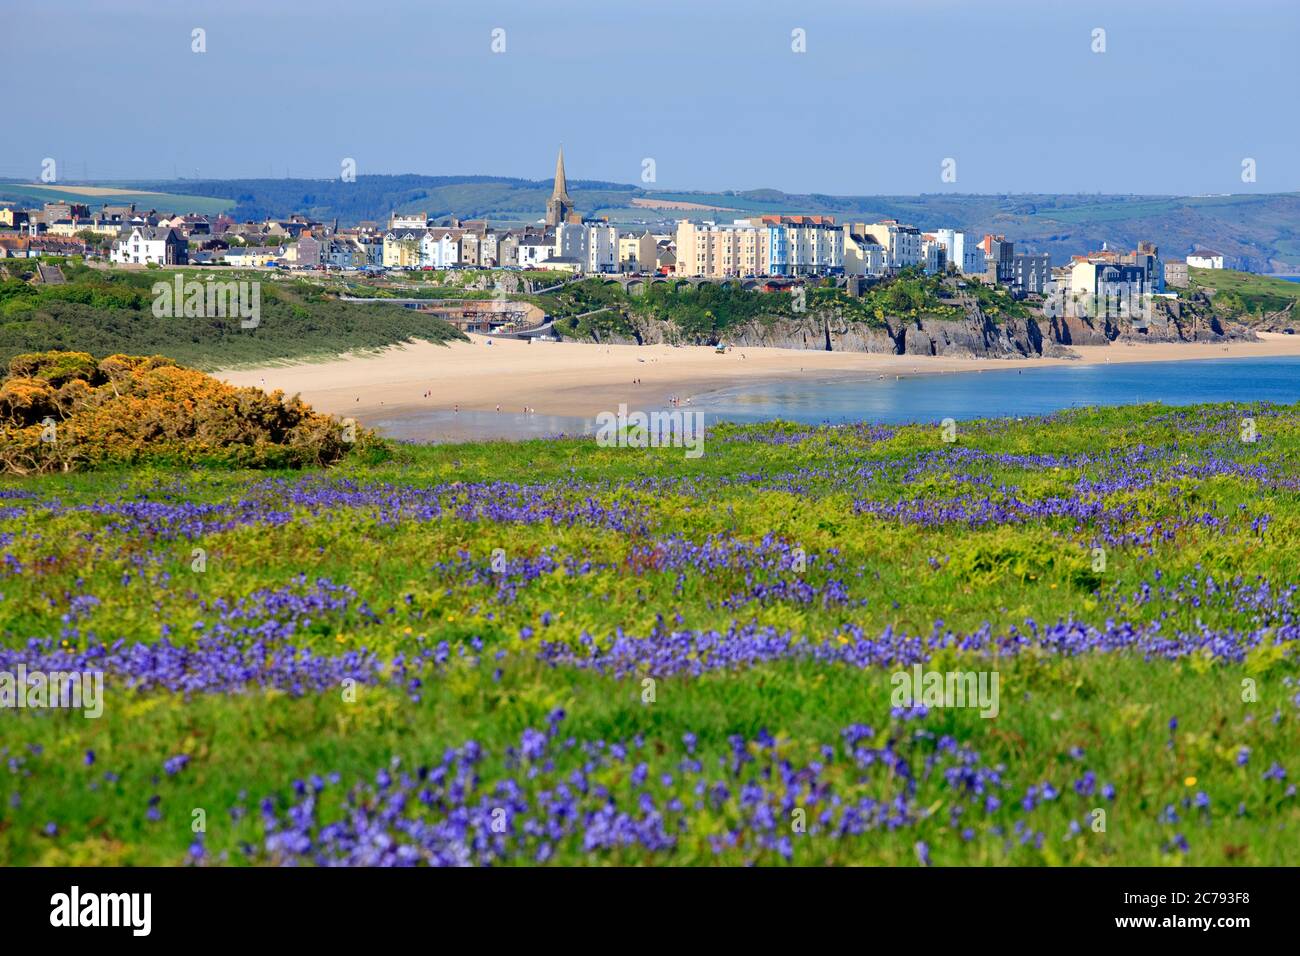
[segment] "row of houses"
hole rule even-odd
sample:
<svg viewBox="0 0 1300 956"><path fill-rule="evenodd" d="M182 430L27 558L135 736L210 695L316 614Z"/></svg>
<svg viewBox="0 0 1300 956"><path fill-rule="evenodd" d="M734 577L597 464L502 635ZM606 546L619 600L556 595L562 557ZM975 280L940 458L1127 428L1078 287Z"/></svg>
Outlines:
<svg viewBox="0 0 1300 956"><path fill-rule="evenodd" d="M1158 248L1154 243L1143 241L1131 252L1118 252L1104 247L1100 251L1072 256L1068 264L1052 270L1052 279L1057 289L1076 297L1095 297L1105 290L1121 287L1134 295L1160 294L1165 292L1167 281L1167 268L1160 256Z"/></svg>
<svg viewBox="0 0 1300 956"><path fill-rule="evenodd" d="M1226 257L1212 250L1198 250L1184 259L1164 261L1154 243L1141 241L1132 252L1118 252L1108 249L1072 256L1070 263L1053 269L1049 253L1020 251L1004 235L986 234L982 237L947 227L928 231L891 219L873 223L853 222L837 225L831 216L765 216L726 223L679 221L676 234L676 273L686 276L717 278L842 274L848 276L881 277L911 268L932 274L954 273L992 285L1005 286L1017 295L1070 292L1086 297L1119 283L1135 294L1163 294L1168 286L1187 287L1189 268L1224 269Z"/></svg>
<svg viewBox="0 0 1300 956"><path fill-rule="evenodd" d="M1007 285L1022 293L1043 293L1051 279L1050 259L1047 253L1017 253L1005 236L985 235L982 239L948 227L927 232L895 219L837 224L833 216L783 216L771 215L726 223L679 221L676 234L677 274L702 277L842 275L880 277L911 268L934 274L954 272L992 283Z"/></svg>
<svg viewBox="0 0 1300 956"><path fill-rule="evenodd" d="M1024 294L1047 294L1050 288L1088 290L1114 281L1139 282L1145 291L1162 292L1166 284L1187 285L1187 267L1224 268L1223 255L1202 249L1182 261L1163 263L1154 245L1143 242L1133 253L1098 252L1072 257L1070 264L1053 270L1048 253L1020 252L1003 234L978 236L948 227L927 231L894 219L839 224L828 215L769 215L725 222L680 220L672 233L655 233L644 227L624 232L604 219L583 219L568 193L562 151L557 157L554 187L541 221L511 229L482 220L432 219L423 212L391 214L386 226L366 221L345 230L301 215L239 223L228 217L138 210L134 204L107 204L93 212L87 203L52 202L28 211L0 205L0 255L106 253L114 263L140 265L222 263L234 266L363 269L535 268L578 273L666 273L709 278L841 275L873 278L912 268L933 274L955 273Z"/></svg>
<svg viewBox="0 0 1300 956"><path fill-rule="evenodd" d="M32 219L6 207L8 221L21 227L9 233L0 226L0 239L9 238L7 255L45 254L84 255L102 249L114 264L173 265L212 263L245 266L284 265L303 268L539 268L596 273L670 271L673 263L671 237L642 230L622 233L606 221L564 221L552 226L530 226L512 230L492 226L483 221L436 223L421 214L394 215L386 228L368 222L347 230L302 218L239 224L223 217L137 213L112 218L98 213L87 219L70 220L66 229L58 211Z"/></svg>
<svg viewBox="0 0 1300 956"><path fill-rule="evenodd" d="M562 221L552 225L528 226L514 230L493 227L482 221L438 225L426 221L417 225L408 217L395 217L383 235L379 264L387 268L535 268L582 273L601 273L669 271L673 263L670 237L652 234L648 229L623 233L606 221Z"/></svg>
<svg viewBox="0 0 1300 956"><path fill-rule="evenodd" d="M292 261L299 257L293 247L302 241L301 258L314 259L317 244L335 235L339 228L299 214L285 219L238 222L226 215L179 214L153 209L138 209L135 204L106 204L93 210L85 203L47 202L41 208L23 209L0 204L0 256L75 255L105 254L116 263L165 265L232 260ZM371 233L379 228L370 223Z"/></svg>
<svg viewBox="0 0 1300 956"><path fill-rule="evenodd" d="M52 237L103 236L118 238L134 227L176 228L186 239L194 235L232 238L238 240L262 238L293 239L306 232L328 232L336 228L299 214L285 219L239 222L225 215L205 215L197 213L176 214L155 209L143 210L132 204L106 204L92 211L88 203L46 202L42 208L24 209L0 203L0 232L18 231L36 238Z"/></svg>

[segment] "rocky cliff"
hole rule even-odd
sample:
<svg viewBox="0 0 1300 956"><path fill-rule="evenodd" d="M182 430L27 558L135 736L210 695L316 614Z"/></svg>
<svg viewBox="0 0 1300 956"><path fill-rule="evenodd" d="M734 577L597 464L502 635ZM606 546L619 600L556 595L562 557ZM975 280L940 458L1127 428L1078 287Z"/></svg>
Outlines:
<svg viewBox="0 0 1300 956"><path fill-rule="evenodd" d="M1251 341L1256 339L1255 331L1241 323L1225 319L1215 314L1207 297L1200 295L1190 300L1158 299L1148 318L1081 317L1077 316L1044 318L1050 339L1063 345L1106 345L1112 342L1196 342Z"/></svg>
<svg viewBox="0 0 1300 956"><path fill-rule="evenodd" d="M1158 299L1147 318L1063 316L1048 316L1039 308L1030 308L1028 317L993 321L971 300L962 301L966 315L956 319L931 316L908 318L887 316L881 321L869 323L847 317L840 309L818 309L798 318L770 317L731 327L719 338L728 344L743 347L763 346L802 349L971 358L1071 357L1071 345L1107 345L1113 342L1207 342L1255 340L1255 334L1249 327L1214 316L1208 298L1188 301ZM684 341L670 322L636 316L627 317L630 333L601 333L599 341L632 344L654 344ZM713 340L688 344L717 344Z"/></svg>

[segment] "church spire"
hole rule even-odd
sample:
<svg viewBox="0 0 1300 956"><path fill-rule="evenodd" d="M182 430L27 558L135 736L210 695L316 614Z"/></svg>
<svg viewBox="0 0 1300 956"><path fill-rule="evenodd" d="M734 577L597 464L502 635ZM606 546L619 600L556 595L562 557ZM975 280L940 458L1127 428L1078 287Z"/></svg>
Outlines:
<svg viewBox="0 0 1300 956"><path fill-rule="evenodd" d="M568 201L567 186L564 164L563 150L562 145L558 151L552 199Z"/></svg>
<svg viewBox="0 0 1300 956"><path fill-rule="evenodd" d="M580 222L581 218L576 211L572 200L567 193L567 184L564 165L563 150L561 145L557 157L554 185L552 194L546 205L546 224L551 228L563 223Z"/></svg>

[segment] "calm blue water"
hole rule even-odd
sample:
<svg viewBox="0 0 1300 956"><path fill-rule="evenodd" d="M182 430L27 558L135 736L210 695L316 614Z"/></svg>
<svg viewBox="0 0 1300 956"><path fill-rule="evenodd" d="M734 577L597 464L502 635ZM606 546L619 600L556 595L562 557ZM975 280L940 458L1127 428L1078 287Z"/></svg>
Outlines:
<svg viewBox="0 0 1300 956"><path fill-rule="evenodd" d="M1113 405L1155 401L1175 405L1209 402L1265 400L1288 403L1300 401L1300 358L1232 359L1057 367L861 380L761 383L727 389L696 398L692 406L706 411L706 420L759 421L777 418L807 423L867 420L884 423L1030 415L1083 405Z"/></svg>
<svg viewBox="0 0 1300 956"><path fill-rule="evenodd" d="M749 422L782 419L811 424L865 421L892 423L1032 415L1083 405L1112 405L1158 401L1172 406L1208 402L1265 400L1284 403L1300 402L1300 362L1300 358L1228 359L1060 367L917 375L902 379L873 377L830 381L760 382L695 396L690 408L704 412L706 424L721 421ZM434 442L594 434L594 420L577 417L437 410L367 422L392 438L421 442Z"/></svg>

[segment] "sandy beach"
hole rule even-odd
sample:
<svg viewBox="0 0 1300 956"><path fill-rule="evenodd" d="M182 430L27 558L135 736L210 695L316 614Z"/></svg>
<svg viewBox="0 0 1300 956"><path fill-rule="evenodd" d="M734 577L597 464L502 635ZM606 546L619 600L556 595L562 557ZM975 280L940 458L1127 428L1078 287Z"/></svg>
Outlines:
<svg viewBox="0 0 1300 956"><path fill-rule="evenodd" d="M1153 344L1074 347L1079 359L966 359L764 348L736 348L719 355L710 347L639 346L520 341L479 336L445 346L417 342L365 355L350 355L331 360L216 371L215 376L232 384L296 393L320 411L354 417L363 423L416 411L496 411L519 413L527 406L542 415L589 416L625 403L634 408L659 407L673 397L683 399L746 382L965 373L1058 365L1122 363L1251 357L1300 356L1300 336L1262 333L1260 342L1220 344Z"/></svg>

